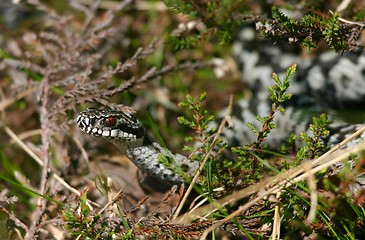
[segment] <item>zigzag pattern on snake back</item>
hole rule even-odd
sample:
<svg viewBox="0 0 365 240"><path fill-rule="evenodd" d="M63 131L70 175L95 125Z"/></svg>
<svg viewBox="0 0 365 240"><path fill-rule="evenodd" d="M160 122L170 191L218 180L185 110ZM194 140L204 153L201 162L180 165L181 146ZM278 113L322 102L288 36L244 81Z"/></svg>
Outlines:
<svg viewBox="0 0 365 240"><path fill-rule="evenodd" d="M291 85L288 90L293 94L291 99L285 103L286 113L276 115L274 121L277 126L265 143L276 149L288 138L291 133L298 133L306 130L309 122L313 116L324 112L328 114L330 122L329 127L331 134L329 138L324 140L328 146L332 146L338 143L361 127L361 124L350 124L338 118L337 110L358 109L357 116L351 116L361 123L361 110L365 102L365 53L361 50L340 54L330 50L311 56L303 57L302 49L287 44L273 43L272 41L259 38L257 33L252 28L246 27L240 32L238 41L234 42L233 53L241 72L241 78L244 83L252 92L253 97L241 99L236 103L233 113L233 120L234 128L226 133L227 137L231 144L244 144L255 140L256 136L244 124L250 122L259 127L260 123L256 119L257 115L266 116L271 107L267 88L273 85L272 72L276 72L282 78L285 74L286 70L291 64L296 63L298 67L296 73L290 81ZM365 138L364 133L359 139Z"/></svg>
<svg viewBox="0 0 365 240"><path fill-rule="evenodd" d="M365 55L359 51L341 55L329 51L309 59L299 57L297 49L284 45L273 45L268 41L259 39L253 29L244 28L239 35L239 40L233 45L233 53L242 71L242 80L252 91L254 97L239 100L235 105L233 115L233 128L225 133L225 139L232 145L243 145L255 140L256 136L245 124L249 122L259 125L256 119L257 115L265 116L269 112L271 105L266 87L273 85L272 72L277 72L281 77L292 63L298 63L298 71L292 80L289 91L293 93L293 97L286 105L286 112L275 116L276 128L265 143L273 148L277 148L288 138L291 133L298 133L307 129L309 120L314 115L324 111L330 113L334 109L342 109L351 106L361 106L365 100ZM179 154L173 154L149 137L141 123L129 113L107 110L99 110L91 108L79 114L77 122L81 130L96 137L106 139L117 145L142 171L166 181L174 183L182 183L186 181L181 174L177 174L175 170L180 169L192 178L199 166L198 162L189 161L186 157ZM331 133L330 137L323 140L330 146L338 143L363 125L343 122L331 118L331 122L329 126ZM163 163L162 158L167 158L170 167ZM355 140L348 144L356 144ZM365 133L359 138L364 139Z"/></svg>

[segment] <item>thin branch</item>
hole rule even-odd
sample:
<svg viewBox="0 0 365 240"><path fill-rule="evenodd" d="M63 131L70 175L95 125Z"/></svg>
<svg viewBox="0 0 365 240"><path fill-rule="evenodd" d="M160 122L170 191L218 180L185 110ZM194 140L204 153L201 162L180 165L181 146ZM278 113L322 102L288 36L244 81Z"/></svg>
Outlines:
<svg viewBox="0 0 365 240"><path fill-rule="evenodd" d="M49 137L48 130L49 128L48 123L47 110L49 90L49 81L48 74L46 74L42 82L42 104L40 112L41 126L41 131L43 163L42 169L41 180L39 190L40 195L44 195L46 191L46 186L48 178L49 160ZM46 205L46 201L43 197L39 197L38 200L37 208L35 211L33 220L30 227L25 236L25 240L29 240L33 239L36 233L37 226L40 220Z"/></svg>
<svg viewBox="0 0 365 240"><path fill-rule="evenodd" d="M25 224L18 219L13 213L9 213L6 209L1 209L2 211L6 211L8 213L9 217L14 223L16 226L20 227L26 231L27 233L29 230L29 229L26 224Z"/></svg>

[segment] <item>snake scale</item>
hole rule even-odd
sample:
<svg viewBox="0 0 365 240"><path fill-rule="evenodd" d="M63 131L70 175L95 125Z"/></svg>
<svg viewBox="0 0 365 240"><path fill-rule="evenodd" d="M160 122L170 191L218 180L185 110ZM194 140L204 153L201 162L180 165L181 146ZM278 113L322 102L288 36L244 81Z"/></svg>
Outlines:
<svg viewBox="0 0 365 240"><path fill-rule="evenodd" d="M331 122L328 127L332 135L323 140L329 147L338 143L364 125L358 124L350 124L330 117L333 109L345 109L362 106L365 101L365 55L360 51L337 54L332 51L326 51L311 57L303 58L297 48L281 44L273 45L270 41L259 38L252 28L243 28L238 39L233 46L233 54L241 71L241 78L244 83L252 92L252 96L240 100L235 103L232 119L234 127L225 133L225 138L230 145L242 145L255 140L256 136L245 125L246 121L261 126L256 120L257 115L265 116L270 109L269 94L266 87L273 85L272 72L277 72L279 76L284 76L287 67L294 63L298 64L297 72L292 80L289 90L293 95L292 99L285 105L286 110L285 114L278 114L275 118L276 128L265 143L274 148L280 146L290 133L297 133L308 130L308 123L313 115L323 112L329 113ZM198 162L188 160L185 156L172 153L153 140L149 136L139 120L127 112L90 108L78 115L77 124L81 130L98 138L106 139L113 143L132 161L143 171L148 174L173 183L182 183L186 180L174 168L182 169L189 177L193 176L199 166ZM171 164L164 164L163 158L167 158ZM359 139L365 139L365 134L362 134ZM356 144L355 140L348 144Z"/></svg>

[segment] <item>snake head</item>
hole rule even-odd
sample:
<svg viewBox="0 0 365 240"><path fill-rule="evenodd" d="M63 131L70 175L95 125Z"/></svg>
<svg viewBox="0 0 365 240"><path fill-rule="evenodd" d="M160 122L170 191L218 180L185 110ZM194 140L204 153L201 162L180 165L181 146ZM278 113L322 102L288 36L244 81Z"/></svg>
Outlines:
<svg viewBox="0 0 365 240"><path fill-rule="evenodd" d="M86 110L81 112L77 119L77 124L80 129L86 133L98 138L106 139L121 147L125 148L129 147L138 146L143 140L146 134L145 130L140 121L132 115L126 112L106 109L101 109L89 108Z"/></svg>

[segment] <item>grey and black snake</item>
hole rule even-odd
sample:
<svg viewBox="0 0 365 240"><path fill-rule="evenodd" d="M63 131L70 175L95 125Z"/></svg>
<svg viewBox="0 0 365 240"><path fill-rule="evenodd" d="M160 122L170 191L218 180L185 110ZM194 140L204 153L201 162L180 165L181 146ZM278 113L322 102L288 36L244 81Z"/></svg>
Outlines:
<svg viewBox="0 0 365 240"><path fill-rule="evenodd" d="M113 143L131 160L143 171L148 174L168 182L177 183L182 183L186 180L176 172L180 170L184 171L187 175L191 177L199 167L199 163L190 161L183 155L171 153L168 149L164 148L158 143L154 141L148 135L145 129L139 120L127 112L108 110L101 110L90 108L85 111L81 112L77 120L78 125L81 130L96 137L106 139ZM163 162L162 156L172 162L169 167L161 162Z"/></svg>
<svg viewBox="0 0 365 240"><path fill-rule="evenodd" d="M280 146L288 137L291 133L298 133L308 128L308 123L312 116L322 112L327 112L331 116L334 109L346 109L352 107L362 107L365 102L365 54L361 51L349 52L341 55L329 50L313 57L302 58L298 53L298 48L282 45L273 45L270 41L259 39L253 29L244 28L233 46L233 54L241 70L241 78L245 85L251 90L253 97L236 101L232 118L234 127L225 133L225 137L230 144L234 145L238 144L242 145L255 140L255 136L245 123L250 122L259 127L260 123L255 120L257 115L265 116L270 109L269 94L266 87L273 85L272 72L276 72L283 77L287 68L293 63L298 63L298 69L292 81L289 90L293 95L292 99L287 103L285 115L278 114L275 118L276 128L265 143L274 148ZM143 171L148 174L173 183L182 183L186 181L181 175L176 173L176 167L192 177L199 166L198 162L191 161L182 155L172 153L150 138L139 120L125 112L90 108L80 113L77 123L81 130L96 137L106 139L117 145L119 149ZM322 140L329 146L335 145L361 127L361 124L350 124L330 117L331 121L328 127L331 132L330 138ZM163 154L172 164L168 166L164 165L161 160ZM361 134L360 139L365 139L365 134Z"/></svg>

